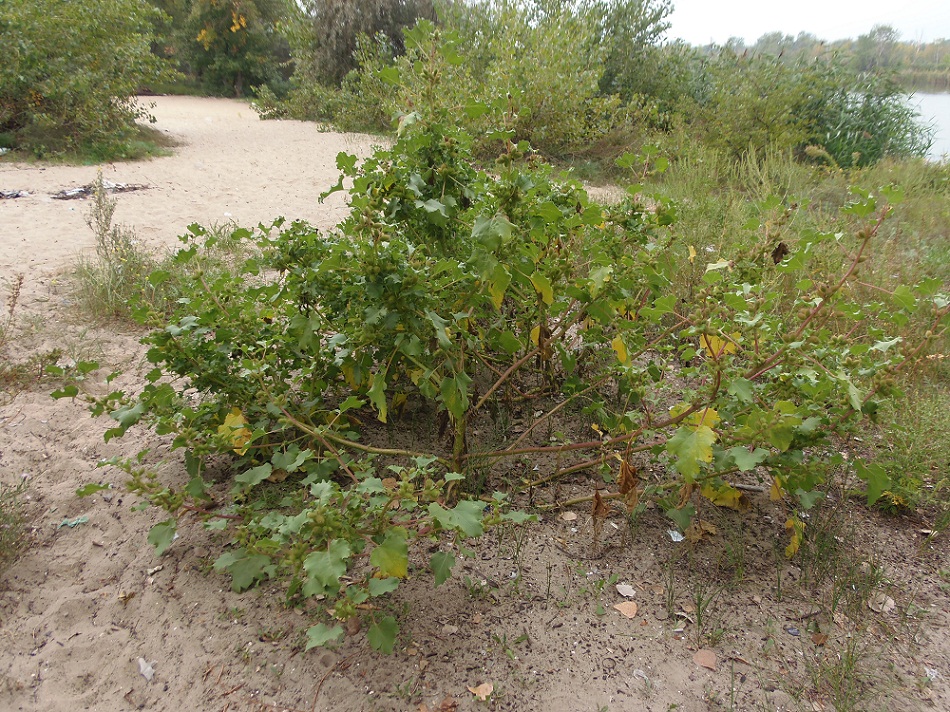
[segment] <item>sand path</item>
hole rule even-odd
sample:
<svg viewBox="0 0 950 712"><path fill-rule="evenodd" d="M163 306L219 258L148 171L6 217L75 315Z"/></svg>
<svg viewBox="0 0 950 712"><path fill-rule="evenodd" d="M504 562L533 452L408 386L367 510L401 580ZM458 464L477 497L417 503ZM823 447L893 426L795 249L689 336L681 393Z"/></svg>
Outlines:
<svg viewBox="0 0 950 712"><path fill-rule="evenodd" d="M339 194L320 205L317 197L339 177L334 160L340 151L364 154L371 148L371 137L320 131L316 124L293 121L262 122L247 103L232 100L188 97L155 97L143 101L154 102L155 127L179 142L172 155L146 161L88 166L64 166L24 163L0 162L0 191L27 191L29 197L0 200L0 279L25 272L28 284L44 281L73 261L78 253L94 246L94 235L85 223L88 201L52 199L55 192L92 183L100 167L106 182L149 185L149 189L119 195L115 221L134 227L137 237L152 248L171 248L177 243L176 237L191 223L211 224L232 221L245 226L268 223L278 216L306 219L323 228L337 223L344 213L344 201Z"/></svg>

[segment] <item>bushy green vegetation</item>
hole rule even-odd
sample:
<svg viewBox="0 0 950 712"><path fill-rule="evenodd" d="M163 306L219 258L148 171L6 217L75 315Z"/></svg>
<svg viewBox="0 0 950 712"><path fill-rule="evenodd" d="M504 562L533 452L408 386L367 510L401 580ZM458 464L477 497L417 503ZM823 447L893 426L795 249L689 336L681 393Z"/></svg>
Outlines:
<svg viewBox="0 0 950 712"><path fill-rule="evenodd" d="M920 123L897 84L887 77L870 74L856 74L835 59L786 61L766 55L750 56L723 50L704 63L698 96L685 98L684 104L702 138L711 145L725 149L738 159L747 151L762 151L769 148L794 149L803 157L824 158L837 168L873 165L886 156L907 157L922 156L930 146L930 131Z"/></svg>
<svg viewBox="0 0 950 712"><path fill-rule="evenodd" d="M614 158L651 135L683 127L712 146L726 150L735 157L767 149L794 150L801 160L823 161L838 167L871 165L886 156L920 156L929 148L930 131L921 125L896 82L873 67L860 69L836 55L783 57L719 47L701 52L679 45L660 45L670 4L637 0L604 0L575 4L535 0L523 3L440 3L438 28L425 21L407 32L404 43L392 40L397 19L392 15L384 33L356 35L362 27L349 18L323 13L325 44L296 45L297 70L289 96L282 101L266 88L260 91L257 107L263 117L287 116L329 122L345 130L388 131L394 118L413 107L450 108L488 156L498 149L496 128L510 129L514 141L526 140L546 157L562 160L591 159L609 165ZM347 65L333 64L335 71L316 72L313 45L325 48L332 39L336 46L354 47L352 72L342 75ZM434 76L438 89L425 96L409 67L429 59L422 54L433 35L440 37ZM398 16L405 23L425 14L421 9Z"/></svg>
<svg viewBox="0 0 950 712"><path fill-rule="evenodd" d="M191 226L190 236L200 235L206 238L206 248L201 259L193 259L186 265L170 256L158 259L141 244L131 227L114 223L113 217L117 201L109 196L100 171L95 182L91 203L85 221L95 236L95 253L80 256L73 271L74 285L78 306L87 316L100 321L134 322L136 313L150 313L160 319L183 292L183 284L195 280L201 281L228 270L245 258L241 243L242 235L249 236L249 232L238 230L233 224L213 225L206 229L197 225Z"/></svg>
<svg viewBox="0 0 950 712"><path fill-rule="evenodd" d="M135 101L134 95L148 83L172 76L165 63L150 50L156 10L143 3L127 0L92 0L80 3L45 0L7 0L0 5L0 131L12 145L41 157L64 153L82 154L93 158L122 157L141 150L141 131L134 122L148 118L147 109Z"/></svg>
<svg viewBox="0 0 950 712"><path fill-rule="evenodd" d="M656 506L683 532L702 537L701 506L746 507L740 480L758 480L788 509L786 554L793 556L805 537L805 517L842 473L863 481L867 503L880 502L895 481L881 464L841 455L842 443L879 416L904 374L945 337L950 311L945 281L930 274L896 283L876 266L903 194L893 187L840 189L844 208L814 217L785 192L739 197L727 208L743 219L716 241L703 241L668 197L645 186L665 183L670 161L655 150L619 161L640 180L618 204L604 205L536 159L510 128L491 174L476 167L473 138L455 124L452 108L433 103L403 117L395 144L359 164L355 156L339 155L340 189L349 184L350 215L328 234L300 222L234 236L254 242L253 256L227 271L184 282L168 312L143 310L138 317L160 325L145 339L152 368L141 390L86 396L94 412L112 417L109 439L145 423L183 452L190 482L179 487L163 479L141 458L121 461L132 490L169 515L148 536L161 554L172 544L179 516L198 514L235 544L215 562L239 591L270 579L284 580L291 603L321 599L327 616L308 631L308 647L341 637L341 620L364 619L371 646L391 651L399 624L379 600L409 574L413 541L430 538L429 566L438 585L449 577L465 542L495 523L525 519L506 510L512 493L585 470L615 490L593 495L595 517L606 517L612 505L631 517ZM409 35L419 58L387 81L430 99L439 95L444 68L459 66L452 48L431 27ZM747 188L772 188L753 171L820 171L789 160L787 169L766 159L747 161ZM193 239L173 259L186 269L216 243L194 228ZM395 441L385 429L403 418L442 424ZM75 396L96 363L81 363L57 396ZM224 492L206 473L225 457L230 473ZM512 410L526 403L533 416L514 428ZM155 285L170 278L165 269L148 278ZM525 475L526 463L537 463L540 473ZM484 483L501 484L491 496Z"/></svg>
<svg viewBox="0 0 950 712"><path fill-rule="evenodd" d="M241 96L250 93L252 86L269 85L280 87L285 80L283 65L289 58L289 48L283 28L293 23L298 13L296 3L285 0L167 0L155 3L168 13L170 21L164 33L165 41L160 51L177 65L198 86L211 93Z"/></svg>

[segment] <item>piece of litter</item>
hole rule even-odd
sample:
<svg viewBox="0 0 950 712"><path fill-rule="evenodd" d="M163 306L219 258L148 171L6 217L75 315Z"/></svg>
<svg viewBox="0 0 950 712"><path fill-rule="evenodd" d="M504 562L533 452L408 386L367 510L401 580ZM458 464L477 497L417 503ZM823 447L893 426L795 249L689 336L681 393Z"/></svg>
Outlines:
<svg viewBox="0 0 950 712"><path fill-rule="evenodd" d="M148 576L152 576L156 573L160 572L164 569L164 565L158 565L158 566L151 568L147 570L147 574Z"/></svg>
<svg viewBox="0 0 950 712"><path fill-rule="evenodd" d="M800 630L795 627L790 626L786 628L786 632L793 636L800 636Z"/></svg>
<svg viewBox="0 0 950 712"><path fill-rule="evenodd" d="M138 662L140 673L146 680L150 682L153 678L155 672L153 666L147 661L143 657L138 658Z"/></svg>
<svg viewBox="0 0 950 712"><path fill-rule="evenodd" d="M941 678L939 671L933 668L925 668L925 674L928 679L932 681L936 680Z"/></svg>
<svg viewBox="0 0 950 712"><path fill-rule="evenodd" d="M72 520L68 519L69 518L65 519L57 526L57 530L63 527L74 528L89 521L89 518L86 516L81 516Z"/></svg>
<svg viewBox="0 0 950 712"><path fill-rule="evenodd" d="M668 534L673 542L682 542L685 538L683 534L676 530L670 529L672 530L668 530Z"/></svg>
<svg viewBox="0 0 950 712"><path fill-rule="evenodd" d="M634 588L628 584L620 584L616 585L617 592L623 597L630 598L636 595L636 592Z"/></svg>

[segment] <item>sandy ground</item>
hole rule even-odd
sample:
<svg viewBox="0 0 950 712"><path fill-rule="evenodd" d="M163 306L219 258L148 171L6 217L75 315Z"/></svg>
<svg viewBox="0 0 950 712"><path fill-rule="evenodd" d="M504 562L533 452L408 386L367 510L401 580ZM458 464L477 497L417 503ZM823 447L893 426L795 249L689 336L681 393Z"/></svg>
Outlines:
<svg viewBox="0 0 950 712"><path fill-rule="evenodd" d="M85 223L86 205L81 201L52 199L52 194L91 183L100 167L105 181L149 186L147 190L122 194L114 221L132 226L143 243L156 248L173 248L177 237L191 223L211 224L231 221L250 226L282 216L309 220L322 228L335 224L342 217L345 205L339 194L320 205L318 195L338 179L335 163L338 152L364 154L373 144L371 137L320 132L317 125L299 122L261 122L247 104L233 101L187 97L157 97L146 100L154 105L155 127L183 144L172 156L137 162L74 167L33 164L0 163L0 191L20 190L28 192L30 197L0 201L0 278L24 271L30 284L49 277L74 261L77 253L94 245L93 234Z"/></svg>
<svg viewBox="0 0 950 712"><path fill-rule="evenodd" d="M0 577L0 710L70 711L181 710L648 710L826 710L839 709L950 710L949 561L945 540L923 541L918 521L881 518L849 506L827 516L854 555L855 567L881 566L886 576L878 591L894 600L894 609L835 608L834 586L806 584L802 566L781 556L784 514L762 496L744 518L729 512L709 512L721 535L694 550L671 541L661 518L649 514L629 538L623 519L610 520L602 541L592 542L589 513L548 517L537 527L490 534L444 587L434 591L426 574L411 578L392 601L404 624L394 655L376 655L357 632L333 650L301 651L305 617L282 606L282 592L272 585L238 596L210 569L223 544L192 522L182 526L180 540L159 560L144 538L159 514L130 511L135 502L122 491L123 474L96 466L104 458L164 446L144 432L104 444L103 427L78 404L50 399L44 387L0 398L0 476L6 483L27 475L32 529L28 548ZM171 249L187 224L235 221L250 226L282 215L329 227L346 209L339 197L319 205L317 195L336 180L335 157L340 150L365 154L373 139L329 133L298 122L259 122L247 105L225 99L155 98L158 127L181 142L171 157L102 167L106 181L149 185L147 190L119 195L117 216L155 250ZM85 202L52 200L51 193L91 183L98 169L0 162L0 190L25 190L29 197L0 201L0 279L25 274L15 353L61 348L69 358L95 357L128 369L130 385L142 358L137 336L84 324L70 307L67 269L94 240L84 222ZM613 584L628 583L640 610L630 619L612 607L625 599ZM74 490L91 480L113 483L112 492L79 500ZM591 485L581 478L564 484L561 496L589 493ZM490 681L495 689L488 701L477 701L467 688ZM172 480L183 478L181 464L171 455L163 471ZM154 670L150 681L141 671L144 662Z"/></svg>

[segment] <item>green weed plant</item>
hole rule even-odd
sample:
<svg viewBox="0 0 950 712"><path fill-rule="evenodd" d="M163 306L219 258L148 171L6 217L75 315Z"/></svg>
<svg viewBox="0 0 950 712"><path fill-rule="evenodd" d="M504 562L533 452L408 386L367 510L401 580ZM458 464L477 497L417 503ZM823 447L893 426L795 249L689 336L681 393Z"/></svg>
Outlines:
<svg viewBox="0 0 950 712"><path fill-rule="evenodd" d="M318 600L326 618L308 630L308 648L340 638L345 620L362 619L373 648L392 651L399 627L381 599L417 568L410 547L421 539L437 549L425 562L437 585L447 580L467 541L496 523L525 521L527 515L507 510L513 491L587 470L614 490L596 496L598 518L615 508L634 516L653 503L681 530L701 534L703 506L748 507L739 481L760 481L787 509L785 554L795 555L807 530L803 513L819 502L831 474L848 468L866 483L868 503L876 502L892 483L882 466L842 457L838 442L878 412L881 401L895 392L897 377L924 355L950 324L950 298L934 278L878 292L874 302L854 290L901 192L854 190L835 230L787 234L779 229L797 210L776 197L752 204L741 248L699 256L677 231L677 204L635 183L618 205L601 205L541 161L502 123L497 130L506 147L490 173L475 167L473 141L446 112L403 114L396 142L359 164L355 156L339 154L340 182L327 192L347 192L351 212L335 229L324 233L303 222L282 222L233 235L254 245L249 257L231 270L186 282L168 315L139 309L141 321L161 324L144 339L152 367L139 391L86 396L94 413L112 418L107 440L143 423L183 451L189 482L173 487L139 459L112 462L130 473L129 488L169 514L148 536L160 555L172 544L180 517L196 514L229 537L232 546L215 563L240 591L270 579L284 580L291 603ZM432 438L411 449L383 439L373 422L395 423L405 413L432 422ZM472 497L472 478L521 466L536 461L545 472L491 496ZM495 443L485 448L472 431L522 402L536 414L527 427L496 427ZM195 226L171 263L188 270L217 241ZM98 364L82 362L56 396L73 398ZM687 300L673 290L673 278L687 265L698 270L696 289ZM229 491L221 494L206 473L222 457L230 463ZM666 161L626 155L620 165L644 178L644 165L663 171ZM637 464L646 462L658 476L640 479ZM170 278L165 269L149 277L154 284ZM421 61L409 70L424 74L432 67ZM548 437L554 422L564 437Z"/></svg>

